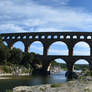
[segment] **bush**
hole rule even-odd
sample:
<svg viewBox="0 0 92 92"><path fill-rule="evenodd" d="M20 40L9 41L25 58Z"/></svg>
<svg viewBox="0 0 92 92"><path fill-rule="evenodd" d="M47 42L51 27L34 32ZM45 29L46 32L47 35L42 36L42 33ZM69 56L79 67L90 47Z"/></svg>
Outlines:
<svg viewBox="0 0 92 92"><path fill-rule="evenodd" d="M57 85L58 84L55 83L51 84L51 87L57 87Z"/></svg>
<svg viewBox="0 0 92 92"><path fill-rule="evenodd" d="M3 66L3 71L6 73L11 73L12 71L11 67L6 65Z"/></svg>
<svg viewBox="0 0 92 92"><path fill-rule="evenodd" d="M12 92L12 90L8 89L7 88L5 92Z"/></svg>
<svg viewBox="0 0 92 92"><path fill-rule="evenodd" d="M40 88L41 92L42 91L46 90L44 88Z"/></svg>
<svg viewBox="0 0 92 92"><path fill-rule="evenodd" d="M54 83L50 85L52 86L50 87L61 87L62 85L62 83L56 83L58 84Z"/></svg>
<svg viewBox="0 0 92 92"><path fill-rule="evenodd" d="M89 88L87 86L85 89L84 87L84 92L91 92Z"/></svg>
<svg viewBox="0 0 92 92"><path fill-rule="evenodd" d="M24 68L26 67L21 67L21 71L22 69L21 73L32 73L32 69Z"/></svg>

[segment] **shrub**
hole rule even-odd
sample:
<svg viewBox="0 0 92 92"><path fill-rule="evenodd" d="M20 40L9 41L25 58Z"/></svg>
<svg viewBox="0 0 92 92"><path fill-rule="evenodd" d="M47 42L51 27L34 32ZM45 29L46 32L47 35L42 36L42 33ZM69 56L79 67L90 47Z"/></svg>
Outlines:
<svg viewBox="0 0 92 92"><path fill-rule="evenodd" d="M41 92L42 91L46 90L44 88L40 88Z"/></svg>
<svg viewBox="0 0 92 92"><path fill-rule="evenodd" d="M57 85L58 84L55 83L51 84L51 87L56 87Z"/></svg>
<svg viewBox="0 0 92 92"><path fill-rule="evenodd" d="M84 87L84 92L90 92L90 90L87 86L85 89Z"/></svg>
<svg viewBox="0 0 92 92"><path fill-rule="evenodd" d="M58 84L54 83L50 85L52 86L50 87L61 87L62 85L62 83L56 83Z"/></svg>
<svg viewBox="0 0 92 92"><path fill-rule="evenodd" d="M11 73L12 71L11 67L6 65L3 66L3 71L6 73Z"/></svg>
<svg viewBox="0 0 92 92"><path fill-rule="evenodd" d="M5 92L12 92L12 90L8 89L7 88Z"/></svg>

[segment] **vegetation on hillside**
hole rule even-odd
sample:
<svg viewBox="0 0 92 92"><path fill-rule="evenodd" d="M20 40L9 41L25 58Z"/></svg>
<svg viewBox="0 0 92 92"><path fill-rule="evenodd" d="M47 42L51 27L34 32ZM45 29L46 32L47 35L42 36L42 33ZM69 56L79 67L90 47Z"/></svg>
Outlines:
<svg viewBox="0 0 92 92"><path fill-rule="evenodd" d="M74 69L77 70L82 70L89 69L89 65L87 64L74 64ZM55 61L52 61L52 67L57 67L58 66L62 68L60 69L67 70L67 65L64 63L59 63Z"/></svg>
<svg viewBox="0 0 92 92"><path fill-rule="evenodd" d="M3 71L8 73L9 72L16 72L20 69L24 70L21 72L25 71L23 72L29 71L27 72L32 72L32 70L35 70L33 69L38 68L37 65L38 63L41 67L42 66L41 63L36 57L37 54L33 53L25 53L21 51L21 50L17 48L12 48L14 49L10 50L7 45L6 47L2 41L1 39L0 42L0 67L1 65L0 69L5 70Z"/></svg>

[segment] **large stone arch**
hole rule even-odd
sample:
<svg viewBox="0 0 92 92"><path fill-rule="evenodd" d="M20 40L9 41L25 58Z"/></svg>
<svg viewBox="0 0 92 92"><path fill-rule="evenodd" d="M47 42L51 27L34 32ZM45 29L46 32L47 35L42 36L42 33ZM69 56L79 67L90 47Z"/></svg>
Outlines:
<svg viewBox="0 0 92 92"><path fill-rule="evenodd" d="M85 67L86 65L89 70L91 68L89 66L90 62L88 60L84 59L79 59L77 60L76 60L73 66L73 67L75 71L76 66L74 65L80 65L81 66L81 65ZM83 67L78 67L81 68L82 71Z"/></svg>
<svg viewBox="0 0 92 92"><path fill-rule="evenodd" d="M40 41L33 41L30 45L29 47L30 49L29 48L30 52L34 52L38 54L43 55L44 47L43 43ZM33 47L33 45L34 45L34 46Z"/></svg>
<svg viewBox="0 0 92 92"><path fill-rule="evenodd" d="M73 48L73 56L90 56L91 54L91 47L89 43L84 41L80 41L76 43L75 44Z"/></svg>
<svg viewBox="0 0 92 92"><path fill-rule="evenodd" d="M13 43L12 48L13 50L14 47L19 49L23 51L24 53L25 49L25 45L23 41L17 41Z"/></svg>
<svg viewBox="0 0 92 92"><path fill-rule="evenodd" d="M52 54L56 55L67 55L68 57L69 53L69 49L68 46L65 42L61 41L56 41L52 43L51 43L48 48L47 53L48 51L48 55L54 55ZM53 45L55 45L56 43L57 47ZM63 52L60 52L60 48L61 48L61 51ZM56 54L54 54L55 51ZM51 53L49 52L52 51ZM51 47L52 45L52 49ZM60 46L60 45L61 45L62 46ZM51 49L53 50L50 50ZM57 54L57 53L58 53L59 54Z"/></svg>
<svg viewBox="0 0 92 92"><path fill-rule="evenodd" d="M54 61L55 61L59 63L61 62L62 63L66 64L66 68L67 66L67 61L63 60L65 59L59 58L52 58L49 62L48 64L47 71L50 71L51 65L53 62ZM58 60L59 61L57 61L57 60ZM60 60L61 60L62 61L60 61Z"/></svg>
<svg viewBox="0 0 92 92"><path fill-rule="evenodd" d="M75 64L79 64L77 63L82 64L89 64L90 62L86 59L78 59L73 63ZM80 61L80 62L79 63L79 61ZM82 61L82 62L81 63L81 61Z"/></svg>

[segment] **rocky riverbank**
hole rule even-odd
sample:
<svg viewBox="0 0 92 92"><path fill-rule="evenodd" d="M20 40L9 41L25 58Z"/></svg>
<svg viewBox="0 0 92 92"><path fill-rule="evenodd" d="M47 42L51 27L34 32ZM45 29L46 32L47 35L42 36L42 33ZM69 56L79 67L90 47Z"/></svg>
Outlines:
<svg viewBox="0 0 92 92"><path fill-rule="evenodd" d="M11 73L1 73L0 76L0 80L10 79L14 79L25 78L27 76L31 77L30 76L30 74L28 73L23 73L18 75L14 75Z"/></svg>
<svg viewBox="0 0 92 92"><path fill-rule="evenodd" d="M78 76L76 80L70 81L65 82L67 83L58 83L56 84L57 83L44 85L32 86L23 86L17 87L13 89L13 92L92 92L92 76L91 76L89 71L87 71L83 72L77 73L77 77Z"/></svg>
<svg viewBox="0 0 92 92"><path fill-rule="evenodd" d="M88 80L85 78L83 79L79 79L74 81L70 81L66 83L62 84L63 83L59 83L55 84L57 83L44 85L32 86L20 86L13 89L13 92L92 92L92 81L90 77L90 80Z"/></svg>

